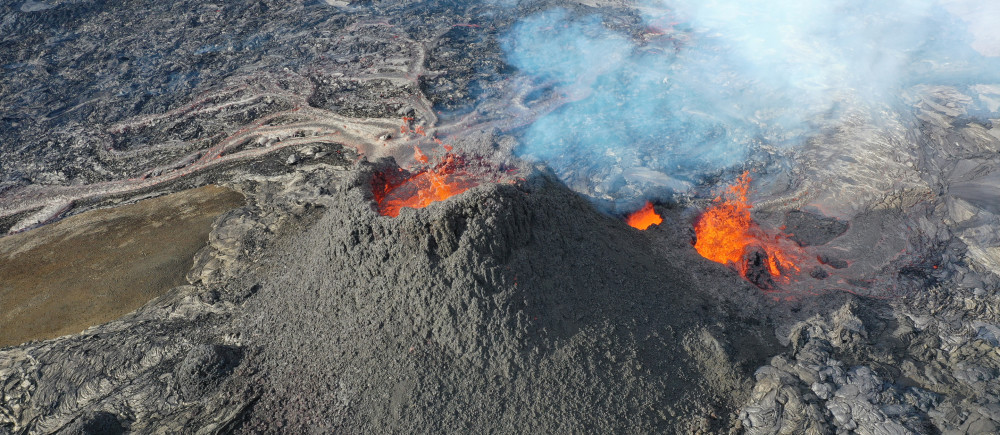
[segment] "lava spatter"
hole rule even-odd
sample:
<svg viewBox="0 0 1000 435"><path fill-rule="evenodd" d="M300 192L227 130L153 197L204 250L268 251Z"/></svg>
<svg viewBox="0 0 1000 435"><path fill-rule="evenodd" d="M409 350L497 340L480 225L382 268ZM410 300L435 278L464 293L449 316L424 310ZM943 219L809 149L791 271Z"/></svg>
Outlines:
<svg viewBox="0 0 1000 435"><path fill-rule="evenodd" d="M429 160L428 156L422 152L422 151L419 147L415 146L414 147L414 160L418 161L418 162L426 164Z"/></svg>
<svg viewBox="0 0 1000 435"><path fill-rule="evenodd" d="M773 278L783 277L787 279L789 274L796 274L800 269L792 258L796 257L786 235L779 233L771 234L761 228L752 220L750 212L751 205L748 199L749 185L751 179L748 172L744 172L733 185L728 187L698 219L695 226L696 242L694 246L698 253L707 259L723 264L733 264L743 277L748 277L747 253L751 251L762 251L767 271Z"/></svg>

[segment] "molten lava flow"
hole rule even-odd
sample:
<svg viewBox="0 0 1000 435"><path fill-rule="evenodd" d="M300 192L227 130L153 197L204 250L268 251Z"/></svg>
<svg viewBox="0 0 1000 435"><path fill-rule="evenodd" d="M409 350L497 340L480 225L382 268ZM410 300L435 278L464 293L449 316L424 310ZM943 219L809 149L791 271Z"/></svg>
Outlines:
<svg viewBox="0 0 1000 435"><path fill-rule="evenodd" d="M716 198L713 205L698 219L695 228L697 238L695 249L705 258L723 264L733 263L739 265L748 245L753 241L750 231L753 223L750 216L749 207L747 196L749 177L748 173L744 173L737 181L736 185L729 187L725 193L725 198L721 197Z"/></svg>
<svg viewBox="0 0 1000 435"><path fill-rule="evenodd" d="M420 148L416 146L414 146L414 159L422 163L427 163L429 160L426 154L424 154Z"/></svg>
<svg viewBox="0 0 1000 435"><path fill-rule="evenodd" d="M380 214L387 216L397 217L403 207L418 208L423 208L434 202L442 201L452 196L462 193L478 184L472 177L463 170L465 160L447 153L443 162L434 167L416 173L400 182L393 184L385 184L381 191L375 191L375 197ZM417 148L417 153L422 154Z"/></svg>
<svg viewBox="0 0 1000 435"><path fill-rule="evenodd" d="M751 219L750 210L751 206L747 198L750 180L749 173L745 172L737 180L736 184L727 188L723 195L715 199L712 206L700 216L695 226L696 237L695 250L705 258L723 264L735 264L742 276L747 276L747 263L744 258L750 248L761 248L766 256L766 267L772 277L781 277L784 272L796 273L800 270L792 260L793 254L789 252L790 247L787 238L782 234L769 235Z"/></svg>
<svg viewBox="0 0 1000 435"><path fill-rule="evenodd" d="M629 215L626 219L627 224L640 230L646 230L649 226L661 224L663 221L662 217L656 213L651 202L647 201L645 205L639 210Z"/></svg>

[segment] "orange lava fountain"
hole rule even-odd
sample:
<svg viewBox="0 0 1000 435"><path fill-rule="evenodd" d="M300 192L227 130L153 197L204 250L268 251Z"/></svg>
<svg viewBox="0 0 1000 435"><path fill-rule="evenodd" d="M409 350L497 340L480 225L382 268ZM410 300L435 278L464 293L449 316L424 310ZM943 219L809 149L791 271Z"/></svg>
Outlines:
<svg viewBox="0 0 1000 435"><path fill-rule="evenodd" d="M639 210L627 216L626 220L627 224L640 230L646 230L652 225L656 224L657 225L661 224L663 221L662 217L656 213L651 202L647 201L645 205Z"/></svg>
<svg viewBox="0 0 1000 435"><path fill-rule="evenodd" d="M747 273L747 262L743 259L749 248L758 247L765 251L768 271L772 277L780 277L785 273L797 273L800 269L792 260L790 242L784 234L769 235L752 220L750 213L751 206L747 197L751 179L748 172L744 172L737 180L736 184L728 187L721 197L715 198L712 205L696 222L695 229L697 239L694 248L705 258L723 264L734 264L744 277Z"/></svg>
<svg viewBox="0 0 1000 435"><path fill-rule="evenodd" d="M464 192L469 189L479 184L463 170L464 160L449 153L445 157L443 161L434 167L423 170L395 184L385 184L382 189L374 191L379 213L386 216L397 217L403 207L416 208L423 208L434 202L441 201ZM426 161L426 156L416 147L415 152L418 161Z"/></svg>

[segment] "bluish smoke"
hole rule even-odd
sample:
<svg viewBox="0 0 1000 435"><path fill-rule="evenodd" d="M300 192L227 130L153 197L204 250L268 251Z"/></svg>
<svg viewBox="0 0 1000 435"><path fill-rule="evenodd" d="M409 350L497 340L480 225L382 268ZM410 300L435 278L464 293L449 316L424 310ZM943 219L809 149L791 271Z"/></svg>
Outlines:
<svg viewBox="0 0 1000 435"><path fill-rule="evenodd" d="M546 162L570 187L607 206L628 208L647 198L661 198L685 190L705 176L740 165L760 147L780 151L801 144L820 129L831 124L847 106L876 112L895 107L898 93L907 86L925 82L948 84L996 81L1000 76L996 60L988 60L969 46L976 36L967 33L965 17L956 17L932 0L873 2L861 0L678 0L647 6L645 36L609 30L597 16L573 17L561 8L525 18L503 40L509 63L553 92L577 96L576 100L539 119L527 131L519 154Z"/></svg>

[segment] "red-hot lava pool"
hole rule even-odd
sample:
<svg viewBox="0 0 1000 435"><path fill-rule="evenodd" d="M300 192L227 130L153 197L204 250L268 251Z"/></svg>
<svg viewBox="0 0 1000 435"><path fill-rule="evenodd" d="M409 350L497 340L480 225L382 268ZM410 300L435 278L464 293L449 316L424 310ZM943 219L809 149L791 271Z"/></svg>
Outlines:
<svg viewBox="0 0 1000 435"><path fill-rule="evenodd" d="M640 230L647 230L651 225L660 225L663 221L662 217L653 209L653 204L647 201L645 205L639 210L631 214L626 217L626 223L631 226Z"/></svg>
<svg viewBox="0 0 1000 435"><path fill-rule="evenodd" d="M403 208L419 209L462 193L481 184L499 182L512 173L516 172L515 168L492 164L478 158L453 153L451 146L443 145L445 152L441 157L430 157L418 147L414 147L414 160L425 164L433 159L438 161L435 165L420 168L410 172L405 171L401 168L385 173L377 173L372 183L373 192L379 213L384 216L397 217Z"/></svg>
<svg viewBox="0 0 1000 435"><path fill-rule="evenodd" d="M442 201L452 196L462 193L479 184L471 175L464 170L466 164L464 159L449 153L444 157L443 161L434 166L417 172L397 183L383 183L381 191L377 186L374 191L379 213L386 216L397 217L403 207L418 208L423 208L434 202ZM417 154L424 155L417 149ZM425 156L422 160L427 161Z"/></svg>

